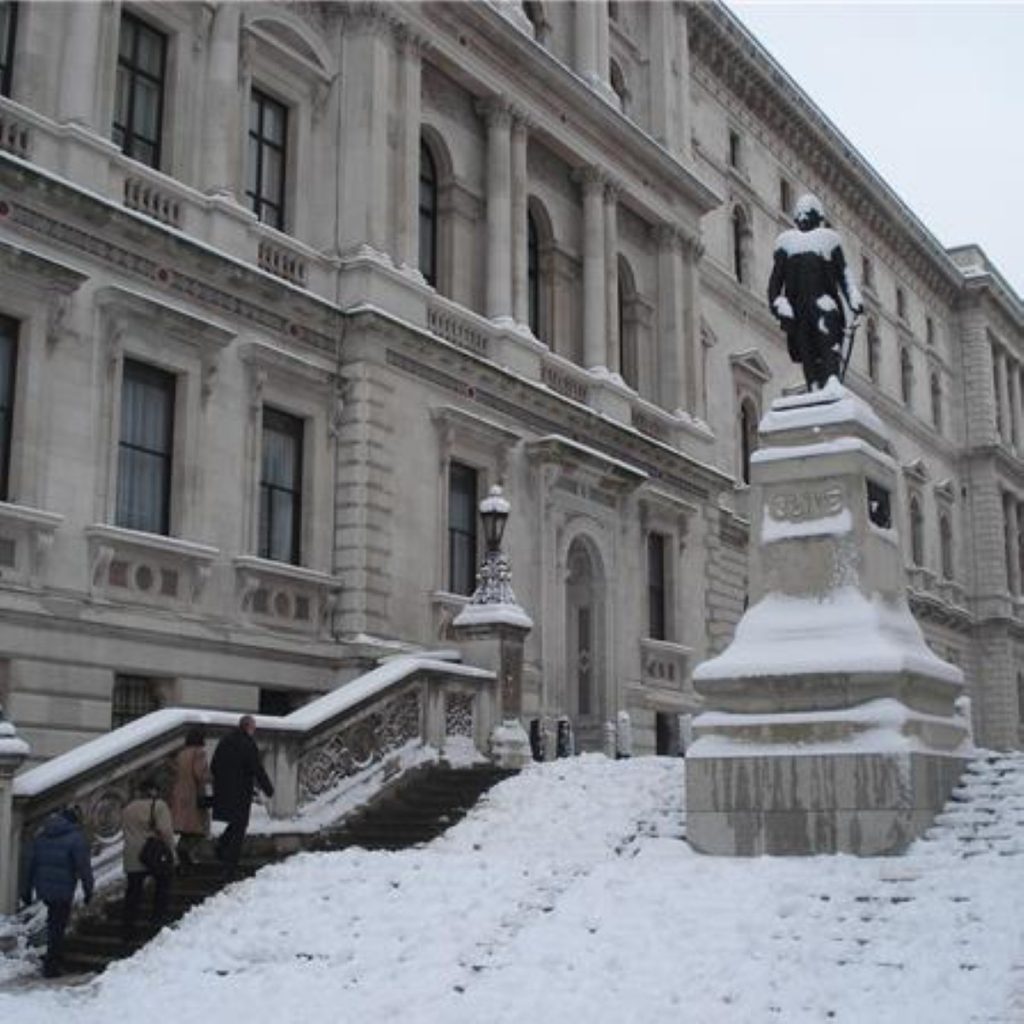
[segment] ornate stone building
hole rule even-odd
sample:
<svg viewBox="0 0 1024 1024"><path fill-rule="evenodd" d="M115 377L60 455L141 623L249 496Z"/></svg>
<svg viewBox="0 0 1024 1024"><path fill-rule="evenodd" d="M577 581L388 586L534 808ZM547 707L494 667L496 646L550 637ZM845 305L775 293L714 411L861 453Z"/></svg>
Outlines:
<svg viewBox="0 0 1024 1024"><path fill-rule="evenodd" d="M525 648L526 717L571 717L581 747L600 746L603 723L629 710L637 752L678 749L681 718L698 707L689 676L695 662L725 646L745 604L747 465L765 404L799 379L764 301L772 244L801 190L820 194L861 278L868 312L848 384L872 402L896 436L904 493L907 589L931 644L967 672L979 739L995 746L1017 745L1024 691L1024 308L979 249L945 250L725 8L713 3L0 3L0 702L42 760L163 703L280 712L352 678L391 652L450 645L449 624L467 598L481 549L475 504L498 481L514 508L506 537L517 595L536 623Z"/></svg>

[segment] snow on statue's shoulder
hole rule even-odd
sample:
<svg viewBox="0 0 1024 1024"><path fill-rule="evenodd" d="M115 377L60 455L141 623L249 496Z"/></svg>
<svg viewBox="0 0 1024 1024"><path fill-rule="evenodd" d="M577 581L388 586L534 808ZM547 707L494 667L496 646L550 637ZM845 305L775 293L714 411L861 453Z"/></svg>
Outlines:
<svg viewBox="0 0 1024 1024"><path fill-rule="evenodd" d="M775 250L783 252L788 256L792 256L806 253L814 253L828 259L841 244L839 236L832 228L818 227L808 231L802 231L795 229L786 230L779 235L775 244Z"/></svg>

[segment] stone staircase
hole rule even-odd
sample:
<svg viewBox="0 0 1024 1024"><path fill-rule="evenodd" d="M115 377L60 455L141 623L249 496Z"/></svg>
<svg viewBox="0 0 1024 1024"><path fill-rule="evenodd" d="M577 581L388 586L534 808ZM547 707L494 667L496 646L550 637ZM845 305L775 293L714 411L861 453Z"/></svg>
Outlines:
<svg viewBox="0 0 1024 1024"><path fill-rule="evenodd" d="M963 858L989 853L1011 856L1024 855L1024 754L988 753L968 764L959 784L954 790L949 801L920 842L934 845L934 850L948 851L951 847Z"/></svg>
<svg viewBox="0 0 1024 1024"><path fill-rule="evenodd" d="M490 787L514 773L485 765L460 768L433 765L410 774L394 791L388 792L338 825L313 836L305 849L327 852L356 847L367 849L398 850L429 842L460 820ZM65 943L64 970L68 973L95 973L103 970L113 961L130 956L155 936L157 930L146 923L152 891L147 887L134 941L126 944L122 941L120 924L123 906L122 895L109 897L79 917ZM193 908L225 887L220 864L206 861L192 866L173 880L169 917L172 924ZM269 852L261 856L262 844L256 836L245 845L249 856L241 864L237 879L245 878L281 857Z"/></svg>

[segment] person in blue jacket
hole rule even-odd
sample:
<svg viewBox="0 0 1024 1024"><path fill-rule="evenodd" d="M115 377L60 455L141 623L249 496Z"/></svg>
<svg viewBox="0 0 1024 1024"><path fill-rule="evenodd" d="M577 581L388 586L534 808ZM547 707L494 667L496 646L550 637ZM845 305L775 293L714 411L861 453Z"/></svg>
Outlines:
<svg viewBox="0 0 1024 1024"><path fill-rule="evenodd" d="M81 880L85 903L91 899L94 885L89 849L75 808L67 807L49 816L35 836L29 850L22 891L24 902L31 902L34 894L45 903L47 910L47 950L43 964L44 977L55 977L60 974L64 936L69 920L76 886Z"/></svg>

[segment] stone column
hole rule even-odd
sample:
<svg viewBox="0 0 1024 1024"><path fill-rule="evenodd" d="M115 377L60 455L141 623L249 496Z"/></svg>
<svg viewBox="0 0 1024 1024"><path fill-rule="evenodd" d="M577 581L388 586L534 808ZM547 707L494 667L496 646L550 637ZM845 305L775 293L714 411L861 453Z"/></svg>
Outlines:
<svg viewBox="0 0 1024 1024"><path fill-rule="evenodd" d="M483 102L479 108L487 123L487 192L486 215L487 244L486 315L499 323L513 324L511 264L512 242L511 237L512 215L511 168L511 110L503 100L496 99Z"/></svg>
<svg viewBox="0 0 1024 1024"><path fill-rule="evenodd" d="M658 315L657 342L658 346L657 375L659 381L657 398L662 407L673 413L685 406L684 347L683 269L680 234L673 225L665 224L658 227L655 232L658 249Z"/></svg>
<svg viewBox="0 0 1024 1024"><path fill-rule="evenodd" d="M528 125L520 115L513 119L511 142L511 194L513 285L513 315L517 325L529 326L528 261L528 182L527 157Z"/></svg>
<svg viewBox="0 0 1024 1024"><path fill-rule="evenodd" d="M339 208L337 250L343 256L359 255L388 262L388 123L392 97L393 25L384 6L352 5L345 8L341 50L341 65L346 68L345 87L340 90L341 120L339 151L345 156L340 162Z"/></svg>
<svg viewBox="0 0 1024 1024"><path fill-rule="evenodd" d="M653 3L648 9L651 22L650 75L651 103L651 131L655 138L670 152L677 152L677 93L673 63L675 59L673 43L675 37L676 13L672 3Z"/></svg>
<svg viewBox="0 0 1024 1024"><path fill-rule="evenodd" d="M29 754L28 744L18 737L12 723L4 719L0 709L0 914L12 914L17 910L18 887L18 871L20 859L20 834L15 828L13 810L13 777Z"/></svg>
<svg viewBox="0 0 1024 1024"><path fill-rule="evenodd" d="M577 173L583 191L583 347L584 365L588 368L606 365L607 335L605 296L605 256L604 229L605 225L604 202L605 179L597 168L587 168Z"/></svg>
<svg viewBox="0 0 1024 1024"><path fill-rule="evenodd" d="M100 51L102 21L106 5L99 3L72 3L67 6L66 37L60 69L60 80L58 100L58 117L61 121L81 124L95 130L99 130L96 120L97 73Z"/></svg>
<svg viewBox="0 0 1024 1024"><path fill-rule="evenodd" d="M604 194L605 293L607 350L607 365L610 372L621 373L621 340L619 334L618 242L618 221L617 216L619 188L615 183L607 183Z"/></svg>
<svg viewBox="0 0 1024 1024"><path fill-rule="evenodd" d="M575 69L578 75L589 83L593 83L597 77L597 23L598 9L604 4L583 0L577 0L575 7Z"/></svg>
<svg viewBox="0 0 1024 1024"><path fill-rule="evenodd" d="M208 70L205 90L203 175L205 192L231 199L236 199L236 189L240 186L239 161L242 133L240 114L248 116L249 90L240 91L239 70L239 55L242 5L234 3L219 3L214 11L208 56Z"/></svg>
<svg viewBox="0 0 1024 1024"><path fill-rule="evenodd" d="M399 42L399 76L401 129L400 133L399 184L397 203L397 260L402 270L422 277L419 268L419 189L421 128L422 41L409 32L402 32Z"/></svg>
<svg viewBox="0 0 1024 1024"><path fill-rule="evenodd" d="M673 152L684 159L690 159L692 155L693 114L690 89L691 73L691 61L688 43L688 33L686 4L675 3L671 5L675 18L675 38L674 61L678 71L676 86L677 92L675 107L676 127L676 146Z"/></svg>

